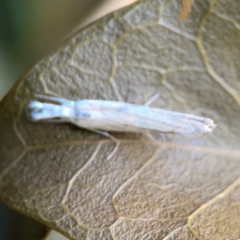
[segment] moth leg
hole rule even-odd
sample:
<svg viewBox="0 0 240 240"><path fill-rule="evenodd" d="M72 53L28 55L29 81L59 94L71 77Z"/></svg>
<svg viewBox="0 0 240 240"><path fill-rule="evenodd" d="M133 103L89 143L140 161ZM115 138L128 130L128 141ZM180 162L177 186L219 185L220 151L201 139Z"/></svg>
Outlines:
<svg viewBox="0 0 240 240"><path fill-rule="evenodd" d="M157 99L160 97L160 93L156 93L156 94L149 98L145 104L143 105L148 106L152 103Z"/></svg>
<svg viewBox="0 0 240 240"><path fill-rule="evenodd" d="M160 97L160 93L157 93L155 94L147 100L147 102L143 105L148 106L152 103L158 98ZM155 139L150 135L152 134L146 133L147 137L152 140Z"/></svg>
<svg viewBox="0 0 240 240"><path fill-rule="evenodd" d="M62 98L55 97L44 95L39 94L35 94L35 97L42 99L53 101L59 103L63 105L68 106L70 105L71 107L74 103L74 101L67 100Z"/></svg>
<svg viewBox="0 0 240 240"><path fill-rule="evenodd" d="M116 152L120 144L120 142L115 138L107 132L102 131L94 129L84 128L85 129L86 129L93 132L98 134L101 135L102 135L111 139L116 144L115 147L112 152L108 155L107 160L110 160Z"/></svg>

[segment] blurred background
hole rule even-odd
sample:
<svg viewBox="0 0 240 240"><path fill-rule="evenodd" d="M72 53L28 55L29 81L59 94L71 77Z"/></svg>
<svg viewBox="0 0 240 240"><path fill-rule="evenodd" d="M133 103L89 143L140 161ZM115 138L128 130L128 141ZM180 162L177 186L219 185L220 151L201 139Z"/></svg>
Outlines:
<svg viewBox="0 0 240 240"><path fill-rule="evenodd" d="M16 80L43 57L53 51L61 45L62 41L83 27L97 19L113 11L130 4L137 0L42 0L31 1L27 0L2 0L0 3L0 100L5 95L12 86ZM37 239L54 240L60 240L67 239L54 232L52 232L46 237L48 231L45 226L12 210L0 202L0 240L33 240Z"/></svg>
<svg viewBox="0 0 240 240"><path fill-rule="evenodd" d="M84 26L105 15L115 10L128 5L137 0L66 0L39 0L35 1L23 0L2 0L0 3L0 99L3 97L17 79L33 65L46 55L61 45L62 41Z"/></svg>

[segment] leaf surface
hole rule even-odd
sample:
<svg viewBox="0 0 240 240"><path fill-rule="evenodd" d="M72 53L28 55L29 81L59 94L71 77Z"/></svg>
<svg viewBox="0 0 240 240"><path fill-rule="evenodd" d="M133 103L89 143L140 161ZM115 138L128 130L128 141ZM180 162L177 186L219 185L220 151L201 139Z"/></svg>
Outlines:
<svg viewBox="0 0 240 240"><path fill-rule="evenodd" d="M239 149L240 109L239 61L240 55L239 19L240 5L235 1L195 1L189 17L184 24L178 21L180 1L147 0L139 2L105 17L86 28L72 38L54 53L37 64L21 78L0 103L0 197L2 201L15 209L40 221L73 239L191 239L240 239L240 206L239 202L240 188L240 153ZM156 93L160 93L160 97L151 106L208 117L215 120L217 127L211 135L191 139L175 135L119 133L112 133L121 143L117 152L109 162L106 158L114 148L114 143L110 140L88 131L65 124L29 122L26 117L26 106L34 97L34 93L49 94L72 100L85 99L98 99L122 101L143 104Z"/></svg>

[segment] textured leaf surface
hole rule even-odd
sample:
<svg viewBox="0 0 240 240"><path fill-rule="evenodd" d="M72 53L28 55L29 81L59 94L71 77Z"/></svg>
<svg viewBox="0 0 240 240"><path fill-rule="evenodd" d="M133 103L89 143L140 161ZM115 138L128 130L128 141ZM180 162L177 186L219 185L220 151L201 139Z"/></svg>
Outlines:
<svg viewBox="0 0 240 240"><path fill-rule="evenodd" d="M2 101L0 107L0 179L0 199L13 208L37 219L73 239L193 239L240 239L240 202L240 153L239 149L240 109L239 61L240 55L239 19L240 6L237 1L195 1L189 17L184 24L178 22L180 5L180 1L149 0L139 2L104 18L81 31L55 53L38 63L19 81ZM160 92L160 97L151 106L210 117L218 124L212 135L191 139L176 136L112 133L122 144L110 162L106 158L114 148L114 143L98 135L66 124L44 123L31 123L26 118L25 108L34 93L50 94L74 100L81 99L94 99L117 100L142 104L155 94Z"/></svg>

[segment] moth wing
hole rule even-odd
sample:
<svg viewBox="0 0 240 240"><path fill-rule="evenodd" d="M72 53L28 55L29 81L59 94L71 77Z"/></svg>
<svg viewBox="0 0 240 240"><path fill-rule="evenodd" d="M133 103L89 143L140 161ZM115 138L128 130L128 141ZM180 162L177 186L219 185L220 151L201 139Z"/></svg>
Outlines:
<svg viewBox="0 0 240 240"><path fill-rule="evenodd" d="M100 101L88 100L84 108L82 105L80 109L87 109L90 117L87 119L75 119L73 123L79 126L94 129L109 131L132 132L151 132L155 131L165 133L177 133L187 135L198 135L210 132L214 129L215 126L212 120L207 118L170 111L131 104L119 102L105 101Z"/></svg>

